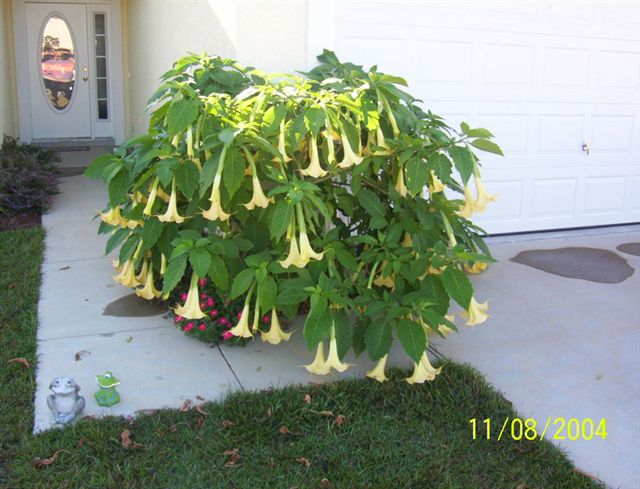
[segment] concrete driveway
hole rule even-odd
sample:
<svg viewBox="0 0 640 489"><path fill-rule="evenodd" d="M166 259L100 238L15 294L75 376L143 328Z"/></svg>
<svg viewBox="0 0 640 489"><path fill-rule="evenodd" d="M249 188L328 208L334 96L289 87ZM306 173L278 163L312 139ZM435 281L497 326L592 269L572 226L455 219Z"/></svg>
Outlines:
<svg viewBox="0 0 640 489"><path fill-rule="evenodd" d="M640 242L640 225L596 230L497 238L489 240L496 258L500 260L481 275L473 277L479 301L489 300L491 317L486 323L472 328L460 327L460 333L433 342L439 351L452 359L473 364L511 401L523 417L534 417L543 426L548 418L607 420L607 440L556 440L581 469L600 478L613 487L639 488L640 480L636 470L640 464L637 448L640 431L640 390L638 386L640 359L640 257L615 250L622 243ZM112 281L111 258L103 256L105 238L96 236L97 223L90 220L108 199L102 184L77 176L62 179L61 192L49 213L42 219L47 232L39 315L37 388L35 400L35 432L52 426L46 403L49 382L55 375L75 376L87 400L86 415L131 415L141 410L181 406L185 400L217 400L233 389L257 389L291 383L328 380L310 375L300 366L312 360L302 340L300 322L293 326L299 330L288 344L272 347L257 340L246 348L212 348L182 335L160 311L136 306L130 291ZM509 260L522 251L582 246L612 251L628 262L633 274L619 283L599 283L556 275ZM93 399L95 375L111 369L121 380L122 403L110 408L100 408ZM363 358L347 360L356 365L346 374L361 376L373 363ZM409 366L411 362L397 348L391 357L394 365ZM104 314L107 307L120 309L120 315ZM495 427L504 420L491 420Z"/></svg>

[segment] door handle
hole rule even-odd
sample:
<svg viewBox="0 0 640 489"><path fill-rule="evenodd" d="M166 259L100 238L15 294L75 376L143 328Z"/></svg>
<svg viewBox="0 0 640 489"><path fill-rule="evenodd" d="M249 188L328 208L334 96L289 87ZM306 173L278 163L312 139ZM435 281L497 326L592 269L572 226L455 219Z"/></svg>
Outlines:
<svg viewBox="0 0 640 489"><path fill-rule="evenodd" d="M83 75L82 78L84 82L88 81L88 68L85 66L82 71L83 71Z"/></svg>
<svg viewBox="0 0 640 489"><path fill-rule="evenodd" d="M584 141L582 145L582 151L589 155L590 151L590 145L588 141Z"/></svg>

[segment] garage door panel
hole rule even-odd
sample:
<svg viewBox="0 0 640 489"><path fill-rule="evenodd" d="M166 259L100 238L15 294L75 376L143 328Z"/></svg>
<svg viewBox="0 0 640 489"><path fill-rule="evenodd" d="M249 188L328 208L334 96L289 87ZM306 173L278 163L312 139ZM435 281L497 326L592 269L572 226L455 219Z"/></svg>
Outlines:
<svg viewBox="0 0 640 489"><path fill-rule="evenodd" d="M499 200L477 219L489 232L498 233L640 221L640 51L640 4L610 4L586 2L395 2L340 2L336 2L336 38L332 44L339 56L364 65L378 64L381 68L407 78L411 92L424 101L424 107L441 115L457 130L461 121L490 129L505 152L505 158L481 154L484 179L490 192L499 194ZM589 155L582 150L583 142L589 145Z"/></svg>

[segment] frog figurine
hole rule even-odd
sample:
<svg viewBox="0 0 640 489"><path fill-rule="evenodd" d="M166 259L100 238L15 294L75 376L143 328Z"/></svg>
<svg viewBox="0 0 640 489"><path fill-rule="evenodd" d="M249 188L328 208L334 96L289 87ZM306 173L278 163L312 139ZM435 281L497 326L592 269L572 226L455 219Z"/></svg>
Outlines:
<svg viewBox="0 0 640 489"><path fill-rule="evenodd" d="M100 406L110 407L120 402L120 396L115 388L121 383L109 370L102 375L97 375L96 378L99 388L94 394L95 399Z"/></svg>

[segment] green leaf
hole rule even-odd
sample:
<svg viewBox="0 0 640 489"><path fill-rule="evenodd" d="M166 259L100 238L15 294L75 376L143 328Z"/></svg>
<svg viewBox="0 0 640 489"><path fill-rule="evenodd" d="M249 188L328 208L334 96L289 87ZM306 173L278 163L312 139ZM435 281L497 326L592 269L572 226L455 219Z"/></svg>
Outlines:
<svg viewBox="0 0 640 489"><path fill-rule="evenodd" d="M163 187L167 188L170 184L174 176L174 171L178 168L179 164L178 160L174 158L165 158L167 159L162 159L157 163L156 170L156 175L158 176Z"/></svg>
<svg viewBox="0 0 640 489"><path fill-rule="evenodd" d="M412 158L407 162L406 166L407 188L412 195L417 195L421 193L428 180L428 170L424 162L417 158Z"/></svg>
<svg viewBox="0 0 640 489"><path fill-rule="evenodd" d="M318 137L317 136L325 121L325 112L321 108L315 107L310 107L305 113L305 119L307 127L314 137Z"/></svg>
<svg viewBox="0 0 640 489"><path fill-rule="evenodd" d="M186 198L190 199L198 184L199 178L199 170L193 161L187 160L179 165L175 173L176 183L177 187L183 194Z"/></svg>
<svg viewBox="0 0 640 489"><path fill-rule="evenodd" d="M277 285L273 278L270 276L268 276L258 284L258 298L261 309L266 312L272 309L275 304L276 299L278 290Z"/></svg>
<svg viewBox="0 0 640 489"><path fill-rule="evenodd" d="M152 217L144 221L142 232L143 251L149 250L151 248L156 244L162 232L163 228L163 224L155 217Z"/></svg>
<svg viewBox="0 0 640 489"><path fill-rule="evenodd" d="M446 291L463 309L468 309L473 292L472 285L464 272L447 267L441 276L443 284Z"/></svg>
<svg viewBox="0 0 640 489"><path fill-rule="evenodd" d="M193 248L189 255L189 261L193 269L199 278L202 278L206 276L210 267L211 263L211 256L206 248Z"/></svg>
<svg viewBox="0 0 640 489"><path fill-rule="evenodd" d="M372 360L377 360L389 352L392 342L391 326L385 321L379 321L369 326L365 334L365 341L369 355Z"/></svg>
<svg viewBox="0 0 640 489"><path fill-rule="evenodd" d="M317 297L308 315L304 325L303 335L306 343L309 350L311 350L321 341L325 338L329 332L332 322L331 312L328 307L327 299L323 297Z"/></svg>
<svg viewBox="0 0 640 489"><path fill-rule="evenodd" d="M272 213L269 227L270 229L270 234L273 239L277 241L286 231L291 221L293 213L293 208L284 200L279 202L275 205Z"/></svg>
<svg viewBox="0 0 640 489"><path fill-rule="evenodd" d="M240 152L229 148L225 161L222 177L225 186L231 198L240 187L243 179L246 165L246 161Z"/></svg>
<svg viewBox="0 0 640 489"><path fill-rule="evenodd" d="M399 321L397 328L397 335L405 351L416 363L419 362L422 355L426 348L427 340L423 326L413 321L404 319Z"/></svg>
<svg viewBox="0 0 640 489"><path fill-rule="evenodd" d="M333 311L333 322L335 329L335 335L337 344L338 356L342 360L351 347L352 341L351 330L349 324L349 318L345 311L341 310Z"/></svg>
<svg viewBox="0 0 640 489"><path fill-rule="evenodd" d="M247 291L255 278L255 269L248 268L243 270L235 276L232 284L231 291L231 299L235 299Z"/></svg>
<svg viewBox="0 0 640 489"><path fill-rule="evenodd" d="M171 103L167 112L167 129L169 137L185 130L194 122L198 114L199 108L199 104L197 101L190 99L181 99Z"/></svg>
<svg viewBox="0 0 640 489"><path fill-rule="evenodd" d="M127 238L130 232L129 228L120 228L111 235L107 241L105 251L105 255L108 255L110 253Z"/></svg>
<svg viewBox="0 0 640 489"><path fill-rule="evenodd" d="M228 271L224 261L220 256L216 255L211 255L211 263L208 271L208 275L213 281L216 286L217 287L222 290L227 290L229 280Z"/></svg>
<svg viewBox="0 0 640 489"><path fill-rule="evenodd" d="M296 305L300 303L308 298L310 293L302 288L305 286L301 281L299 284L295 283L287 283L287 284L280 292L277 297L277 304L282 305Z"/></svg>
<svg viewBox="0 0 640 489"><path fill-rule="evenodd" d="M217 150L204 164L200 172L200 195L203 196L204 194L212 184L218 167L221 151Z"/></svg>
<svg viewBox="0 0 640 489"><path fill-rule="evenodd" d="M461 122L460 126L462 131L465 135L471 137L490 138L495 136L488 130L484 128L477 128L471 129L466 122Z"/></svg>
<svg viewBox="0 0 640 489"><path fill-rule="evenodd" d="M140 240L139 235L130 235L128 239L125 242L120 249L119 254L119 263L123 263L132 257L137 246Z"/></svg>
<svg viewBox="0 0 640 489"><path fill-rule="evenodd" d="M112 207L120 204L124 199L127 193L128 187L128 176L126 171L122 168L111 180L108 187L109 201Z"/></svg>
<svg viewBox="0 0 640 489"><path fill-rule="evenodd" d="M222 130L218 135L218 139L226 145L230 145L235 137L241 130L237 128L228 127Z"/></svg>
<svg viewBox="0 0 640 489"><path fill-rule="evenodd" d="M163 293L168 293L172 291L184 275L187 263L187 257L186 253L169 260L163 279Z"/></svg>
<svg viewBox="0 0 640 489"><path fill-rule="evenodd" d="M385 207L382 203L379 198L374 192L370 190L365 188L361 188L359 192L357 197L362 206L363 206L369 215L373 218L383 219L386 223L386 211Z"/></svg>
<svg viewBox="0 0 640 489"><path fill-rule="evenodd" d="M337 261L348 270L355 271L357 267L357 262L353 254L345 247L340 247L335 250Z"/></svg>
<svg viewBox="0 0 640 489"><path fill-rule="evenodd" d="M499 146L495 143L487 139L474 139L470 144L479 149L483 151L488 152L499 155L504 156L504 154Z"/></svg>
<svg viewBox="0 0 640 489"><path fill-rule="evenodd" d="M420 289L424 299L437 305L436 308L441 314L446 314L449 308L449 297L445 289L439 276L430 274L423 278L420 285Z"/></svg>
<svg viewBox="0 0 640 489"><path fill-rule="evenodd" d="M442 182L446 184L449 180L451 175L452 170L452 166L451 162L447 156L439 153L429 158L427 162L427 167L429 170L433 170L436 175Z"/></svg>
<svg viewBox="0 0 640 489"><path fill-rule="evenodd" d="M474 166L473 157L467 147L461 146L453 146L448 148L448 152L454 162L456 168L459 172L461 176L463 184L467 183L473 171Z"/></svg>
<svg viewBox="0 0 640 489"><path fill-rule="evenodd" d="M107 154L101 155L94 159L84 173L84 176L95 179L105 179L110 168L113 169L115 165L121 165L121 159L115 155L109 153Z"/></svg>

